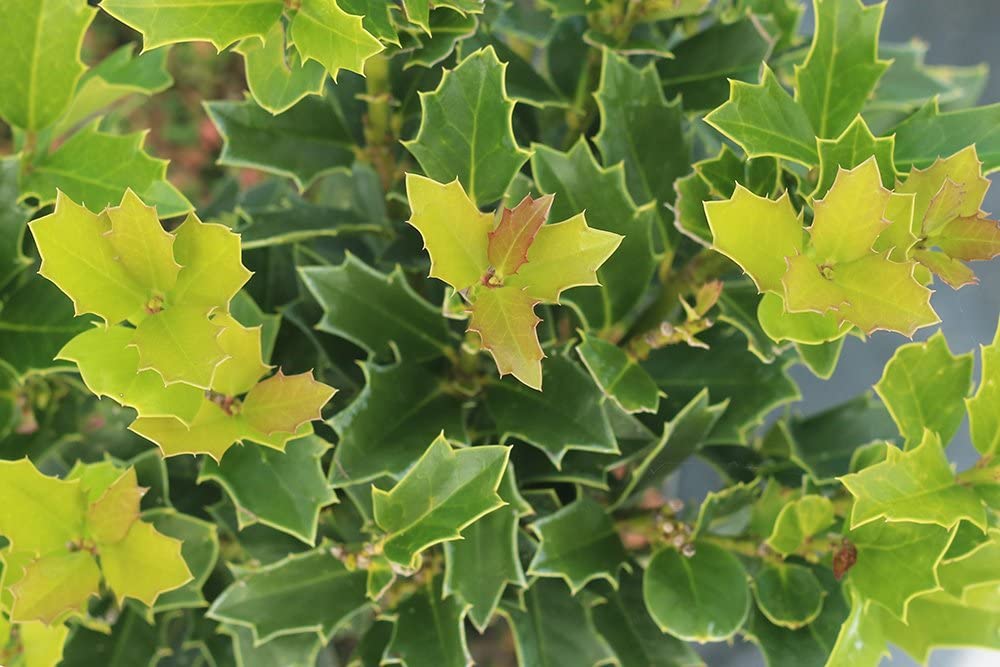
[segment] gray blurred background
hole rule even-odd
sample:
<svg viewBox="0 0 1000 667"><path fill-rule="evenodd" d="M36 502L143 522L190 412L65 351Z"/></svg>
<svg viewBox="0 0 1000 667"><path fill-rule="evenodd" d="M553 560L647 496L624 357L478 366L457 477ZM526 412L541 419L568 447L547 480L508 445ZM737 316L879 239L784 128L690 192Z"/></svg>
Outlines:
<svg viewBox="0 0 1000 667"><path fill-rule="evenodd" d="M985 62L990 66L990 76L980 104L1000 102L1000 50L997 46L1000 29L1000 0L888 0L881 36L883 42L906 42L915 37L928 44L927 64L973 65ZM937 288L932 303L942 319L941 327L954 354L968 352L992 341L1000 312L1000 264L999 260L974 263L973 267L980 279L980 284L954 291L943 285ZM796 409L807 415L842 402L870 388L880 377L884 366L896 348L908 340L898 335L879 332L865 342L853 337L847 339L838 369L829 381L818 380L802 367L790 371L801 387L803 399ZM764 664L755 647L746 646L735 652L731 647L709 645L701 652L709 667L753 667ZM933 653L929 664L935 667L983 667L1000 664L999 654L985 651L940 649ZM690 469L682 469L678 479L678 495L683 498L701 498L715 474L704 465L696 464ZM949 455L960 468L969 467L978 457L969 440L967 424L966 423L949 449ZM999 172L992 177L993 187L986 197L984 211L1000 214ZM890 665L910 667L916 664L905 654L894 652ZM812 33L812 8L810 3L802 28L805 33ZM929 337L937 328L930 328L917 335L918 340ZM978 380L979 359L977 355L975 376Z"/></svg>

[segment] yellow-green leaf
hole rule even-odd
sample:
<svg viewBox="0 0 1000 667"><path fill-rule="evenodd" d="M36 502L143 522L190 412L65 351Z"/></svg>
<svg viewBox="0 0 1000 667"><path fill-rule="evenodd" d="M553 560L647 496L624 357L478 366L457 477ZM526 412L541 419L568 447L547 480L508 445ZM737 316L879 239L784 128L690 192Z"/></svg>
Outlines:
<svg viewBox="0 0 1000 667"><path fill-rule="evenodd" d="M992 456L1000 452L1000 324L999 322L992 344L981 346L981 380L974 396L965 400L969 419L969 424L972 443L983 456Z"/></svg>
<svg viewBox="0 0 1000 667"><path fill-rule="evenodd" d="M86 496L78 480L68 481L44 475L25 457L16 461L0 461L0 535L4 535L17 550L34 552L39 555L66 548L67 544L76 541L83 535L86 506Z"/></svg>
<svg viewBox="0 0 1000 667"><path fill-rule="evenodd" d="M335 80L341 67L363 75L365 60L383 50L383 45L362 27L362 17L346 13L340 8L335 0L302 0L289 28L289 34L304 62L314 60L322 64Z"/></svg>
<svg viewBox="0 0 1000 667"><path fill-rule="evenodd" d="M248 394L242 406L241 416L254 428L267 435L282 433L295 433L304 424L321 418L321 410L335 393L335 389L315 380L311 371L290 376L286 375L279 369L277 373L253 387Z"/></svg>
<svg viewBox="0 0 1000 667"><path fill-rule="evenodd" d="M151 608L160 594L180 587L193 578L181 553L181 541L162 535L149 523L136 521L123 539L118 542L99 544L102 571L106 581L121 603L127 596L140 601Z"/></svg>
<svg viewBox="0 0 1000 667"><path fill-rule="evenodd" d="M826 197L814 204L814 219L810 231L811 244L815 254L814 259L819 264L836 264L853 261L869 255L876 240L889 223L882 217L892 194L883 187L878 164L873 156L853 169L839 171Z"/></svg>
<svg viewBox="0 0 1000 667"><path fill-rule="evenodd" d="M157 372L167 384L182 382L205 389L210 387L216 369L226 357L219 340L223 327L211 321L206 308L200 306L176 305L147 316L136 328L132 343L139 353L139 370L151 369Z"/></svg>
<svg viewBox="0 0 1000 667"><path fill-rule="evenodd" d="M175 259L182 267L175 286L168 297L171 302L194 306L227 308L230 301L253 274L242 264L241 257L240 237L224 225L213 223L203 223L192 213L175 232L176 240L174 246Z"/></svg>
<svg viewBox="0 0 1000 667"><path fill-rule="evenodd" d="M259 379L269 371L270 367L263 362L261 338L261 326L251 327L244 327L227 313L220 313L212 317L212 322L223 327L218 339L219 345L227 357L216 369L211 386L212 390L225 396L234 397L250 391L257 383Z"/></svg>
<svg viewBox="0 0 1000 667"><path fill-rule="evenodd" d="M493 216L480 212L457 179L445 185L415 174L407 174L406 185L411 211L409 223L420 232L431 260L430 276L441 279L457 290L461 290L477 283L485 276L490 264L488 254L489 234L493 226Z"/></svg>
<svg viewBox="0 0 1000 667"><path fill-rule="evenodd" d="M138 484L135 468L130 468L108 487L98 499L89 506L86 518L88 534L99 544L118 541L124 538L133 524L139 518L140 501L145 492Z"/></svg>
<svg viewBox="0 0 1000 667"><path fill-rule="evenodd" d="M14 603L10 613L13 621L41 621L50 625L66 612L83 608L90 596L99 593L100 572L92 555L84 551L69 552L64 551L50 554L28 564L23 575L12 588Z"/></svg>
<svg viewBox="0 0 1000 667"><path fill-rule="evenodd" d="M180 266L174 259L174 236L165 231L160 223L154 208L147 207L130 188L125 194L119 206L107 208L106 214L110 222L110 229L105 235L114 251L116 258L139 284L154 292L163 295L175 286Z"/></svg>

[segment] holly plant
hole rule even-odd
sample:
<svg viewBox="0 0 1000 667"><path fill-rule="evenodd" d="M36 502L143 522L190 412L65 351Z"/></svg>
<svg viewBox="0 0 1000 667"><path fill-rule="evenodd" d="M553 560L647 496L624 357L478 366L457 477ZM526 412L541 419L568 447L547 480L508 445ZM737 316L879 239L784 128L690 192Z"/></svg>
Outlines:
<svg viewBox="0 0 1000 667"><path fill-rule="evenodd" d="M1000 224L985 210L991 173L1000 169L1000 105L977 106L988 70L925 64L926 44L879 42L885 3L813 0L811 36L804 33L805 1L785 0L5 0L0 6L6 57L0 80L0 663L9 667L122 665L235 667L704 666L702 644L725 642L734 660L756 649L770 667L876 667L893 648L924 664L939 646L1000 650L1000 331L978 351L960 350L941 333L937 291L981 290L975 264L1000 255ZM871 390L815 413L798 403L873 335L897 346ZM707 489L690 483L706 465L717 473ZM969 441L973 464L954 464Z"/></svg>

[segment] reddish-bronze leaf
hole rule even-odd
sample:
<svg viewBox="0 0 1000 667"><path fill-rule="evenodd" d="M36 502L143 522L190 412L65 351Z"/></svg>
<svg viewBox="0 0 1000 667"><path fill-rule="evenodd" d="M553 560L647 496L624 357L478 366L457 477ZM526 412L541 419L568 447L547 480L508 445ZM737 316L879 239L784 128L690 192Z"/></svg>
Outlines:
<svg viewBox="0 0 1000 667"><path fill-rule="evenodd" d="M536 199L527 194L515 208L503 208L500 221L496 228L489 233L488 257L495 273L501 277L515 274L523 263L528 261L528 251L540 229L547 219L553 202L553 195L546 195Z"/></svg>

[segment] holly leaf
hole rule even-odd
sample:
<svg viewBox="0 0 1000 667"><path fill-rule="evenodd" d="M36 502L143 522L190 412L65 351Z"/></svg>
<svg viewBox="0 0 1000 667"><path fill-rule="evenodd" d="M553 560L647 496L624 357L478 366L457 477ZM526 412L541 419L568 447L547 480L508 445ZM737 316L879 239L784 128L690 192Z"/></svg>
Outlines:
<svg viewBox="0 0 1000 667"><path fill-rule="evenodd" d="M86 516L86 531L93 540L99 544L117 542L124 538L135 521L139 519L140 501L146 490L139 487L135 468L130 468L125 471L103 491L97 499L90 503Z"/></svg>
<svg viewBox="0 0 1000 667"><path fill-rule="evenodd" d="M205 110L224 140L223 150L217 162L222 165L256 169L292 179L300 191L308 187L324 174L348 170L354 160L355 137L343 117L344 111L331 93L326 98L306 97L279 115L275 115L250 100L237 102L217 101L204 103Z"/></svg>
<svg viewBox="0 0 1000 667"><path fill-rule="evenodd" d="M227 313L218 313L211 318L213 322L223 327L218 339L219 345L227 357L216 367L211 386L212 391L228 397L232 397L244 394L251 390L271 368L263 362L262 341L262 325L249 328L243 326Z"/></svg>
<svg viewBox="0 0 1000 667"><path fill-rule="evenodd" d="M489 351L495 360L500 376L511 374L527 386L540 391L542 387L542 372L541 361L544 356L535 330L540 321L533 309L540 302L527 294L527 288L519 289L514 286L500 288L486 285L475 291L468 331L478 333L483 347Z"/></svg>
<svg viewBox="0 0 1000 667"><path fill-rule="evenodd" d="M118 48L82 76L77 85L69 107L52 130L52 136L57 136L93 116L134 95L147 97L169 88L173 83L173 79L167 69L167 57L170 49L159 49L134 55L135 45L130 43Z"/></svg>
<svg viewBox="0 0 1000 667"><path fill-rule="evenodd" d="M131 343L138 352L140 371L153 370L161 376L166 384L181 382L205 389L210 388L216 369L227 356L219 341L223 328L208 317L208 310L204 307L181 305L175 305L149 315L135 329Z"/></svg>
<svg viewBox="0 0 1000 667"><path fill-rule="evenodd" d="M672 548L664 548L654 554L646 569L643 582L643 596L650 615L662 631L684 640L702 643L723 640L735 634L746 620L750 607L750 593L745 570L737 558L719 546L705 542L696 542L694 555L689 557Z"/></svg>
<svg viewBox="0 0 1000 667"><path fill-rule="evenodd" d="M76 314L93 313L103 318L109 324L120 322L140 312L147 300L146 290L125 270L124 265L117 261L113 247L105 235L110 229L109 221L76 204L68 197L60 193L57 197L54 212L31 222L29 226L42 259L39 273L54 283L73 300Z"/></svg>
<svg viewBox="0 0 1000 667"><path fill-rule="evenodd" d="M760 299L756 313L757 322L767 337L776 342L789 341L804 345L810 346L842 340L853 327L851 323L840 320L836 313L790 312L786 310L783 296L773 292L765 292Z"/></svg>
<svg viewBox="0 0 1000 667"><path fill-rule="evenodd" d="M482 517L464 529L462 539L444 543L445 561L443 596L455 596L468 605L468 618L481 634L488 626L508 583L526 589L527 583L518 552L518 518L534 512L519 492L513 466L509 464L499 486L498 493L507 504Z"/></svg>
<svg viewBox="0 0 1000 667"><path fill-rule="evenodd" d="M314 60L322 64L335 81L341 68L363 74L366 60L383 50L383 45L362 27L362 17L349 14L342 10L335 0L303 0L292 20L289 29L289 34L303 62Z"/></svg>
<svg viewBox="0 0 1000 667"><path fill-rule="evenodd" d="M802 255L787 259L789 268L782 280L785 290L785 307L791 312L835 313L844 321L849 322L868 334L881 330L894 331L910 337L919 329L941 321L930 304L931 291L914 279L914 263L893 262L875 253L830 269L827 279L813 261Z"/></svg>
<svg viewBox="0 0 1000 667"><path fill-rule="evenodd" d="M9 35L10 55L0 75L0 116L11 125L29 131L36 131L52 125L67 109L77 83L85 68L80 58L83 37L96 12L93 7L79 3L69 6L55 0L13 0L6 3L0 12L0 23L9 26L20 26L24 29L12 30ZM37 76L41 72L45 72L44 81Z"/></svg>
<svg viewBox="0 0 1000 667"><path fill-rule="evenodd" d="M895 139L893 136L877 138L873 135L863 117L859 115L836 138L830 139L819 138L817 142L819 161L819 172L816 188L811 195L814 200L823 197L834 183L840 169L851 170L874 157L881 177L882 185L886 188L892 188L895 181L895 165L893 161Z"/></svg>
<svg viewBox="0 0 1000 667"><path fill-rule="evenodd" d="M937 433L943 443L948 443L956 434L964 416L965 400L971 390L973 358L971 353L956 356L952 354L942 332L936 332L928 341L912 343L899 347L886 365L881 377L874 389L885 404L907 442L912 445L918 444L924 436L925 429Z"/></svg>
<svg viewBox="0 0 1000 667"><path fill-rule="evenodd" d="M676 667L682 665L690 667L704 667L704 664L688 644L660 630L647 612L642 595L642 573L638 571L630 573L621 573L618 589L601 590L601 601L588 609L591 619L598 632L609 645L623 667Z"/></svg>
<svg viewBox="0 0 1000 667"><path fill-rule="evenodd" d="M564 223L543 227L529 252L529 263L523 266L518 275L526 285L547 283L523 275L534 267L541 272L542 261L546 256L559 263L557 269L543 271L551 280L561 276L563 259L571 260L565 265L580 268L580 274L548 284L548 292L535 294L544 301L559 296L559 288L565 289L575 284L586 285L600 284L602 289L577 289L566 298L577 307L591 328L608 329L628 315L645 294L656 266L653 250L652 226L657 215L653 205L638 207L628 192L624 167L620 163L606 169L598 164L586 141L580 140L567 153L559 152L540 144L533 146L531 169L540 191L556 194L550 218ZM580 255L568 257L557 249L563 240L580 246L568 246ZM542 253L549 242L555 247ZM589 270L597 271L596 280ZM543 243L542 235L551 236Z"/></svg>
<svg viewBox="0 0 1000 667"><path fill-rule="evenodd" d="M366 591L366 576L363 570L349 571L343 563L331 554L329 548L322 547L302 553L290 555L276 562L248 572L220 594L206 613L210 619L251 629L255 646L281 636L295 633L318 632L328 636L367 604ZM283 609L282 614L275 614L274 609Z"/></svg>
<svg viewBox="0 0 1000 667"><path fill-rule="evenodd" d="M515 275L508 277L505 282L506 287L523 289L526 295L543 301L559 303L561 292L572 287L600 284L598 271L622 243L623 237L617 234L590 227L582 212L571 218L562 222L543 226L529 249L528 260Z"/></svg>
<svg viewBox="0 0 1000 667"><path fill-rule="evenodd" d="M796 99L805 111L818 137L826 139L840 135L862 110L881 76L892 62L878 59L878 38L884 12L884 5L865 6L860 0L816 0L814 5L816 25L812 44L804 64L795 68Z"/></svg>
<svg viewBox="0 0 1000 667"><path fill-rule="evenodd" d="M25 566L23 575L12 584L11 589L14 599L10 612L10 619L15 622L39 620L50 626L66 613L84 608L89 598L98 593L101 573L92 555L84 551L70 552L63 550L51 553L29 563Z"/></svg>
<svg viewBox="0 0 1000 667"><path fill-rule="evenodd" d="M362 366L366 379L365 387L353 402L334 416L329 422L339 436L329 479L334 486L345 486L370 481L387 474L397 479L418 460L427 447L426 443L442 431L452 441L466 441L461 398L450 394L442 380L420 365L405 363L383 366L368 363Z"/></svg>
<svg viewBox="0 0 1000 667"><path fill-rule="evenodd" d="M848 581L863 599L879 604L894 616L905 622L911 601L940 587L937 568L952 539L954 532L936 525L904 522L873 521L848 532L846 536L857 549L857 560L848 572Z"/></svg>
<svg viewBox="0 0 1000 667"><path fill-rule="evenodd" d="M250 426L268 436L280 433L296 433L304 425L314 420L321 419L321 410L337 391L332 388L315 380L311 371L294 375L287 376L279 369L277 373L257 384L249 391L242 405L241 415Z"/></svg>
<svg viewBox="0 0 1000 667"><path fill-rule="evenodd" d="M954 154L974 143L983 164L984 173L991 173L1000 167L1000 137L995 131L1000 119L1000 103L966 109L941 112L938 100L932 99L894 129L896 140L895 160L897 169L904 171L911 167L924 167L930 165L940 157Z"/></svg>
<svg viewBox="0 0 1000 667"><path fill-rule="evenodd" d="M655 413L658 409L661 393L655 383L649 375L627 351L609 342L583 332L581 343L577 346L576 351L594 380L601 388L607 397L612 399L624 410L629 413L646 412Z"/></svg>
<svg viewBox="0 0 1000 667"><path fill-rule="evenodd" d="M535 576L562 578L570 588L571 593L575 595L590 581L601 578L607 580L614 588L618 585L617 573L625 563L627 555L614 525L604 507L585 495L578 500L531 524L532 530L538 535L540 542L534 557L528 567L528 575Z"/></svg>
<svg viewBox="0 0 1000 667"><path fill-rule="evenodd" d="M392 634L382 659L382 664L419 665L439 665L443 667L465 667L473 662L467 646L464 629L464 619L468 606L454 597L445 597L442 591L442 576L430 578L415 592L398 603L392 614L394 621ZM413 620L434 618L432 627Z"/></svg>
<svg viewBox="0 0 1000 667"><path fill-rule="evenodd" d="M151 608L161 594L181 587L192 579L192 575L182 555L182 544L180 540L168 537L158 532L152 524L138 521L133 523L124 538L119 541L98 544L101 561L101 570L108 585L115 594L120 604L128 597L139 600Z"/></svg>
<svg viewBox="0 0 1000 667"><path fill-rule="evenodd" d="M319 632L309 632L278 636L264 644L256 645L251 629L246 627L222 624L217 632L230 635L237 664L247 667L264 667L268 665L308 665L316 662L323 647L323 638Z"/></svg>
<svg viewBox="0 0 1000 667"><path fill-rule="evenodd" d="M801 254L804 243L804 231L800 216L795 211L786 192L777 200L760 197L738 184L730 200L706 202L704 206L713 239L713 248L734 261L748 274L760 291L782 292L781 281L787 269L786 258Z"/></svg>
<svg viewBox="0 0 1000 667"><path fill-rule="evenodd" d="M460 538L460 531L477 519L502 506L504 502L496 492L507 463L509 447L483 446L453 450L445 438L439 435L404 477L388 492L373 486L372 495L375 522L386 534L383 544L384 555L392 561L405 567L418 567L422 550L439 543Z"/></svg>
<svg viewBox="0 0 1000 667"><path fill-rule="evenodd" d="M53 151L35 160L21 184L22 194L32 194L44 205L58 200L60 194L95 209L118 203L130 189L148 203L155 206L162 217L171 217L190 212L193 206L166 178L168 161L151 157L144 148L146 132L121 135L102 132L98 129L99 121L95 121L74 134Z"/></svg>
<svg viewBox="0 0 1000 667"><path fill-rule="evenodd" d="M219 464L208 458L203 461L198 481L214 481L224 488L237 507L238 528L258 522L294 536L307 544L314 545L320 509L337 501L326 480L320 460L330 445L314 435L290 441L282 452L263 447L247 446L230 448Z"/></svg>
<svg viewBox="0 0 1000 667"><path fill-rule="evenodd" d="M216 524L174 511L169 508L160 508L143 513L143 517L161 534L182 542L181 554L192 576L191 580L179 588L164 592L157 597L153 607L155 613L177 609L208 607L208 603L202 593L202 589L215 568L220 549Z"/></svg>
<svg viewBox="0 0 1000 667"><path fill-rule="evenodd" d="M476 204L481 205L499 200L530 154L518 146L511 126L514 103L507 95L505 84L505 65L500 62L490 46L466 56L454 70L446 71L437 89L421 95L421 125L415 139L402 143L414 156L428 176L438 182L448 182L457 178ZM466 147L456 151L455 146Z"/></svg>
<svg viewBox="0 0 1000 667"><path fill-rule="evenodd" d="M609 421L601 406L603 394L586 373L578 365L561 355L555 355L543 367L543 382L547 391L542 392L526 389L523 384L502 380L487 389L485 402L503 442L513 436L541 449L557 468L568 450L578 450L605 453L617 453L618 449Z"/></svg>
<svg viewBox="0 0 1000 667"><path fill-rule="evenodd" d="M730 82L730 96L728 101L705 116L705 121L738 144L749 157L770 156L784 158L810 167L818 164L815 133L805 108L783 89L771 69L764 65L760 84L750 84L734 80Z"/></svg>
<svg viewBox="0 0 1000 667"><path fill-rule="evenodd" d="M139 359L137 350L130 345L136 330L119 325L105 327L94 327L74 337L59 351L57 358L75 363L83 381L91 392L100 397L106 396L126 407L134 408L141 416L156 417L173 416L185 423L190 423L197 413L203 399L203 390L188 384L180 383L165 385L161 376L153 370L138 371Z"/></svg>
<svg viewBox="0 0 1000 667"><path fill-rule="evenodd" d="M625 58L606 48L603 53L601 76L595 96L600 112L601 126L594 140L600 151L604 164L623 163L629 190L635 200L643 203L651 201L674 202L674 181L689 171L687 142L682 125L683 114L679 98L669 104L664 98L662 82L653 61L641 69L632 66ZM669 158L655 146L672 146Z"/></svg>
<svg viewBox="0 0 1000 667"><path fill-rule="evenodd" d="M941 444L940 436L931 431L925 431L923 439L917 446L905 452L894 447L887 447L885 460L853 474L838 478L855 498L849 525L852 529L878 519L894 522L901 521L936 524L949 529L964 519L986 531L986 509L974 490L957 482Z"/></svg>
<svg viewBox="0 0 1000 667"><path fill-rule="evenodd" d="M228 308L231 301L251 276L251 272L241 262L240 237L222 224L204 223L194 215L189 215L175 232L174 253L175 259L182 267L174 287L169 296L173 302L192 306Z"/></svg>
<svg viewBox="0 0 1000 667"><path fill-rule="evenodd" d="M477 283L485 276L490 265L489 254L489 236L493 226L493 216L480 212L457 179L445 185L415 174L407 174L406 184L411 213L408 222L420 232L431 261L430 277L439 278L459 291Z"/></svg>
<svg viewBox="0 0 1000 667"><path fill-rule="evenodd" d="M614 660L614 655L604 639L599 635L587 615L585 606L580 600L572 595L564 583L553 579L543 578L534 581L523 594L524 604L518 605L505 601L501 608L511 627L521 664L532 667L565 663L583 667L596 667ZM572 637L572 641L566 641L566 637Z"/></svg>
<svg viewBox="0 0 1000 667"><path fill-rule="evenodd" d="M652 352L644 367L660 388L668 394L668 398L661 402L661 411L667 410L666 415L679 410L707 387L711 402L720 403L728 400L725 410L710 433L705 436L704 442L728 444L745 441L751 431L774 408L797 400L800 396L798 388L787 373L787 361L778 360L769 364L762 363L741 341L731 340L742 335L732 329L715 328L702 337L711 349L707 350L678 345L665 347Z"/></svg>
<svg viewBox="0 0 1000 667"><path fill-rule="evenodd" d="M968 415L971 440L976 449L984 456L995 455L1000 449L1000 323L998 323L997 332L991 344L981 346L981 378L974 397L964 399Z"/></svg>
<svg viewBox="0 0 1000 667"><path fill-rule="evenodd" d="M259 106L275 115L285 112L305 97L311 95L322 95L328 74L322 63L304 59L296 52L289 52L286 46L285 29L280 21L274 24L263 38L251 38L241 41L234 50L244 57L247 86L254 100Z"/></svg>
<svg viewBox="0 0 1000 667"><path fill-rule="evenodd" d="M318 326L320 330L345 338L365 349L372 355L387 357L395 347L401 358L409 362L417 362L442 356L450 347L449 333L446 322L437 310L417 295L409 285L400 268L387 275L375 271L349 253L340 266L299 268L299 274L308 289L323 308L324 315Z"/></svg>
<svg viewBox="0 0 1000 667"><path fill-rule="evenodd" d="M18 632L20 636L25 664L31 667L46 667L60 664L64 656L64 647L69 634L69 627L65 625L56 625L50 626L40 622L18 623Z"/></svg>
<svg viewBox="0 0 1000 667"><path fill-rule="evenodd" d="M109 207L104 213L110 222L109 229L106 235L118 261L122 263L128 273L143 286L155 294L164 294L170 291L176 283L181 266L175 261L173 248L175 237L164 230L160 223L155 208L146 206L130 188L124 194L119 206Z"/></svg>
<svg viewBox="0 0 1000 667"><path fill-rule="evenodd" d="M144 50L149 50L165 44L188 41L210 41L220 53L224 48L241 39L249 37L263 37L282 14L283 0L255 0L250 3L219 2L215 0L106 0L102 5L103 10L143 35Z"/></svg>
<svg viewBox="0 0 1000 667"><path fill-rule="evenodd" d="M834 509L829 499L819 495L806 495L783 506L777 516L766 543L771 548L786 557L797 551L812 537L831 525L834 520Z"/></svg>
<svg viewBox="0 0 1000 667"><path fill-rule="evenodd" d="M19 551L27 551L42 555L59 550L65 550L66 546L82 537L87 506L86 497L78 480L69 481L43 475L28 459L24 458L16 461L0 461L0 533ZM32 521L24 521L22 517L32 517Z"/></svg>
<svg viewBox="0 0 1000 667"><path fill-rule="evenodd" d="M500 220L495 229L488 233L488 256L490 264L498 278L502 281L504 277L514 275L523 264L528 261L528 252L540 230L547 220L554 196L547 195L534 199L527 194L515 208L502 207Z"/></svg>
<svg viewBox="0 0 1000 667"><path fill-rule="evenodd" d="M759 610L775 625L792 629L800 628L809 624L818 617L822 609L825 592L817 578L810 569L804 566L791 563L766 563L755 574L751 580L751 587Z"/></svg>
<svg viewBox="0 0 1000 667"><path fill-rule="evenodd" d="M821 265L837 265L869 256L876 240L888 224L883 215L891 196L890 192L882 186L878 165L874 158L870 158L851 170L840 169L831 188L825 198L814 203L814 217L810 232L811 246L814 254L811 258Z"/></svg>

